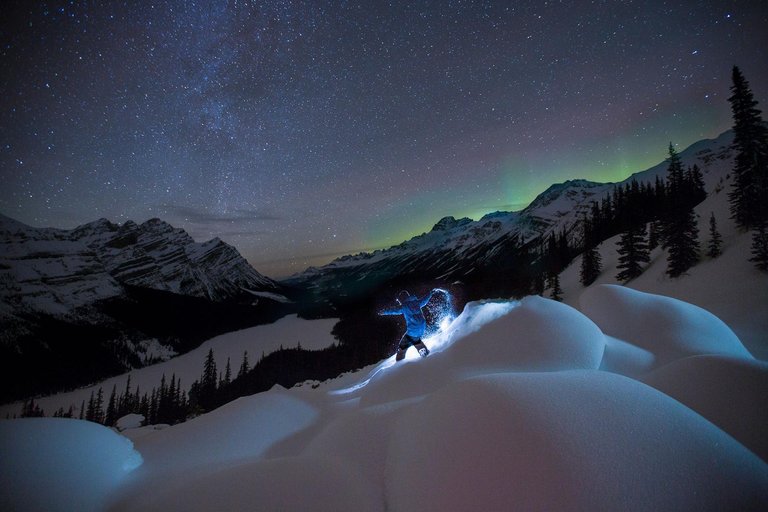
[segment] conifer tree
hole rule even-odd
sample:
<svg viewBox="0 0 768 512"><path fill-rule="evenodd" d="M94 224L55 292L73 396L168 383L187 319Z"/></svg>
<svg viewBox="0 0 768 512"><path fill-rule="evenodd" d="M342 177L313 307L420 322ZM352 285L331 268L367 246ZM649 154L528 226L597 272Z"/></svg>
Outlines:
<svg viewBox="0 0 768 512"><path fill-rule="evenodd" d="M145 393L142 397L140 401L139 410L139 414L141 414L144 418L143 424L144 426L148 424L150 413L150 404L148 395Z"/></svg>
<svg viewBox="0 0 768 512"><path fill-rule="evenodd" d="M588 286L596 280L601 271L601 257L596 247L598 243L593 222L589 221L585 215L582 220L584 228L584 250L582 257L580 272L580 281L584 286Z"/></svg>
<svg viewBox="0 0 768 512"><path fill-rule="evenodd" d="M582 256L582 259L580 271L580 281L585 287L591 285L599 276L602 269L602 261L599 252L595 246L590 245L590 246L586 248Z"/></svg>
<svg viewBox="0 0 768 512"><path fill-rule="evenodd" d="M748 229L768 220L768 206L765 199L768 195L768 129L763 123L760 110L756 108L758 103L754 98L748 82L744 77L738 67L734 66L732 76L732 95L729 99L733 116L734 145L736 152L733 174L734 178L733 187L729 195L731 216L739 227Z"/></svg>
<svg viewBox="0 0 768 512"><path fill-rule="evenodd" d="M200 406L203 410L211 410L214 406L216 395L218 380L218 373L212 348L210 348L204 363L203 373L201 377L199 386L197 390L196 404Z"/></svg>
<svg viewBox="0 0 768 512"><path fill-rule="evenodd" d="M23 405L22 410L21 417L45 417L44 411L40 408L39 404L35 403L34 399L30 399L29 401L25 401Z"/></svg>
<svg viewBox="0 0 768 512"><path fill-rule="evenodd" d="M668 148L669 159L668 157L667 183L666 188L669 196L673 198L679 198L682 196L686 186L685 175L683 168L682 162L679 155L676 151L671 141Z"/></svg>
<svg viewBox="0 0 768 512"><path fill-rule="evenodd" d="M131 391L131 376L132 375L128 374L125 391L121 397L119 406L120 414L123 415L133 412L132 396Z"/></svg>
<svg viewBox="0 0 768 512"><path fill-rule="evenodd" d="M666 273L671 277L678 277L699 261L698 244L698 231L695 213L692 208L684 212L676 214L670 221L668 231L670 237L667 244L668 248L668 254L667 261L668 265Z"/></svg>
<svg viewBox="0 0 768 512"><path fill-rule="evenodd" d="M245 352L244 350L243 360L239 369L237 377L239 378L247 374L250 369L250 367L248 359L248 354L247 349Z"/></svg>
<svg viewBox="0 0 768 512"><path fill-rule="evenodd" d="M231 381L231 372L230 359L228 356L223 380L223 385L229 385Z"/></svg>
<svg viewBox="0 0 768 512"><path fill-rule="evenodd" d="M550 298L557 301L562 301L562 295L563 291L561 288L559 277L559 274L555 272L549 274L548 285L551 289Z"/></svg>
<svg viewBox="0 0 768 512"><path fill-rule="evenodd" d="M674 147L671 142L669 146L668 172L666 189L667 193L667 205L661 240L663 248L668 249L668 263L667 274L671 277L677 277L686 271L698 261L698 231L695 214L692 208L695 200L701 192L694 192L696 179L694 170L690 170L690 179L686 178L679 155L675 151Z"/></svg>
<svg viewBox="0 0 768 512"><path fill-rule="evenodd" d="M751 252L752 256L749 260L753 262L757 268L763 271L768 271L768 231L766 228L766 223L764 222L758 225L753 235L752 239Z"/></svg>
<svg viewBox="0 0 768 512"><path fill-rule="evenodd" d="M705 199L707 195L702 173L698 165L695 164L689 168L686 174L686 179L688 191L688 196L687 200L690 201L691 206L695 206Z"/></svg>
<svg viewBox="0 0 768 512"><path fill-rule="evenodd" d="M94 417L93 421L104 424L104 413L103 409L104 399L104 395L102 387L100 387L97 393L96 398L94 405Z"/></svg>
<svg viewBox="0 0 768 512"><path fill-rule="evenodd" d="M621 270L616 276L617 280L625 283L641 275L643 271L641 264L650 262L650 258L646 238L646 231L645 224L643 223L638 226L633 227L621 234L620 240L617 245L617 251L619 255L617 269Z"/></svg>
<svg viewBox="0 0 768 512"><path fill-rule="evenodd" d="M710 258L718 258L722 253L722 237L717 229L717 223L713 212L711 212L709 223L709 236L710 236L706 255Z"/></svg>
<svg viewBox="0 0 768 512"><path fill-rule="evenodd" d="M201 386L205 388L208 387L215 389L217 381L217 375L218 373L213 350L211 347L206 357L204 364L203 374L201 380Z"/></svg>
<svg viewBox="0 0 768 512"><path fill-rule="evenodd" d="M106 410L105 423L108 426L113 426L116 422L118 418L116 417L117 412L116 395L116 384L115 384L109 398L107 408Z"/></svg>
<svg viewBox="0 0 768 512"><path fill-rule="evenodd" d="M95 415L95 410L94 406L95 406L94 392L92 390L89 397L85 418L88 421L94 421Z"/></svg>

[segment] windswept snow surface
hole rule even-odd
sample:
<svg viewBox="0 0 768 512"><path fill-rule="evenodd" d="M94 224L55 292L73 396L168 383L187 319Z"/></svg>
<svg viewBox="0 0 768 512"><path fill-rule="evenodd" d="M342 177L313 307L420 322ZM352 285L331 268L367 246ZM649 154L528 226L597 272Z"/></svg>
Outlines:
<svg viewBox="0 0 768 512"><path fill-rule="evenodd" d="M106 499L129 474L142 464L142 456L133 449L133 443L128 439L101 425L80 420L53 418L26 418L0 421L0 511L92 511L103 510L106 506Z"/></svg>
<svg viewBox="0 0 768 512"><path fill-rule="evenodd" d="M105 511L309 510L422 512L525 510L768 510L768 464L766 460L768 365L752 358L729 328L707 311L683 302L622 287L596 286L584 297L582 310L537 296L518 301L472 302L442 330L424 341L433 352L424 360L411 351L402 363L391 359L318 385L274 390L235 401L186 423L157 430L146 427L124 431L145 461L113 487ZM16 486L13 469L45 455L31 445L4 460L3 495ZM91 492L85 482L72 483L72 495ZM46 480L35 490L46 500ZM102 451L96 448L90 455L98 460Z"/></svg>

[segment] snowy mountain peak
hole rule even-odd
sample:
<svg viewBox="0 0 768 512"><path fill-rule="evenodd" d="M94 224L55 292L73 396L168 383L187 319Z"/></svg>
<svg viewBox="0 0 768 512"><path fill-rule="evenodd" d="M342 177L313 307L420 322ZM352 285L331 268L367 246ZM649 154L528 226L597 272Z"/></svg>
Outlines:
<svg viewBox="0 0 768 512"><path fill-rule="evenodd" d="M469 224L469 223L473 222L472 219L465 217L457 220L452 216L446 216L439 221L435 224L431 231L446 231Z"/></svg>
<svg viewBox="0 0 768 512"><path fill-rule="evenodd" d="M525 212L533 211L547 206L561 198L564 194L569 197L573 197L580 194L583 195L585 191L599 187L603 187L605 184L590 181L582 179L576 179L572 180L566 180L565 182L552 185L534 199L529 206L524 209Z"/></svg>

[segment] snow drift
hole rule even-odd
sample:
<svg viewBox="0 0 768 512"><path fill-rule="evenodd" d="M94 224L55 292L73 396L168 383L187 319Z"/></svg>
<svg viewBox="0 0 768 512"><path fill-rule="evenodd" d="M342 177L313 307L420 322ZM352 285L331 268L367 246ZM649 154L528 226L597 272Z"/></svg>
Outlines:
<svg viewBox="0 0 768 512"><path fill-rule="evenodd" d="M106 504L106 499L125 478L127 474L134 470L142 464L142 456L134 450L131 441L107 428L94 423L79 420L52 418L27 418L0 421L0 509L8 511L89 511L102 510Z"/></svg>
<svg viewBox="0 0 768 512"><path fill-rule="evenodd" d="M396 426L390 446L387 491L392 511L494 510L746 510L768 500L768 466L711 423L662 394L632 379L604 372L572 371L552 373L511 373L474 378L447 386L404 414Z"/></svg>
<svg viewBox="0 0 768 512"><path fill-rule="evenodd" d="M319 385L280 389L240 399L199 418L160 430L124 430L145 460L141 467L102 487L109 503L93 500L93 507L112 511L301 510L369 511L554 510L765 510L768 506L768 465L765 460L768 416L765 407L768 365L754 360L729 328L710 313L680 301L614 286L597 286L584 295L580 310L539 297L471 303L442 331L424 341L433 352L426 360L412 354L396 365L392 359ZM15 470L45 456L35 445L3 457L4 493L19 486ZM40 479L41 501L69 500L90 488L80 477L66 496ZM11 420L13 437L23 436L24 426ZM62 469L40 462L54 478ZM106 447L95 447L90 456L98 459Z"/></svg>

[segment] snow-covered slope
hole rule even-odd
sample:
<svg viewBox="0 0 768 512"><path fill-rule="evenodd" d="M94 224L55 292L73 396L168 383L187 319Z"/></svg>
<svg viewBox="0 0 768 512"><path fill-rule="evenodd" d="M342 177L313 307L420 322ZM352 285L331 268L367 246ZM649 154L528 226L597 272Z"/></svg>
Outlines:
<svg viewBox="0 0 768 512"><path fill-rule="evenodd" d="M732 167L731 152L727 148L732 133L726 132L715 145L702 141L689 148L703 171L709 196L693 210L697 215L701 261L680 277L674 279L667 276L667 252L658 247L651 254L651 260L641 276L627 283L628 287L642 291L662 294L695 304L714 313L731 327L754 356L768 361L768 274L757 270L750 261L751 233L738 230L730 217L728 195L730 180L726 178ZM603 270L593 286L616 283L618 256L616 250L619 236L604 241L598 248L601 255ZM581 256L577 256L559 276L565 302L574 306L585 289L579 281ZM705 256L709 236L709 219L713 213L716 219L717 228L723 238L722 255L714 260ZM660 165L646 172L666 174L666 166Z"/></svg>
<svg viewBox="0 0 768 512"><path fill-rule="evenodd" d="M472 279L485 271L491 274L505 268L521 243L554 232L565 232L572 242L579 243L582 237L580 222L583 214L589 212L592 201L599 201L616 186L636 180L653 184L657 176L666 177L667 163L663 162L647 170L636 173L620 183L599 183L577 179L553 185L539 195L528 207L518 212L497 212L489 214L476 221L466 218L457 220L452 217L443 218L429 231L388 249L342 257L323 267L313 267L288 279L285 283L310 289L318 296L331 295L350 288L350 284L365 281L378 282L416 274L421 281L436 279ZM702 171L708 192L723 189L726 175L730 172L733 156L730 148L734 134L728 130L716 138L697 142L679 153L684 165L698 165Z"/></svg>
<svg viewBox="0 0 768 512"><path fill-rule="evenodd" d="M9 448L29 430L25 420L0 421L3 437L1 506L6 509L72 510L149 511L265 510L392 511L537 510L764 510L768 505L765 396L768 391L768 364L751 357L728 326L705 310L680 301L611 285L590 288L578 309L540 297L468 303L461 314L426 341L433 354L423 360L411 349L404 362L387 361L318 385L281 389L243 398L182 424L157 431L149 427L124 431L144 463L135 469L136 456L105 436L101 447L80 436L61 435L79 424L78 420L40 420L47 432L38 445L22 451ZM123 469L108 467L109 482L95 486L78 477L78 455L89 451L95 461L104 450L127 462ZM65 471L71 484L65 489L56 482ZM36 489L30 494L4 492L8 489ZM733 385L712 380L726 376Z"/></svg>

